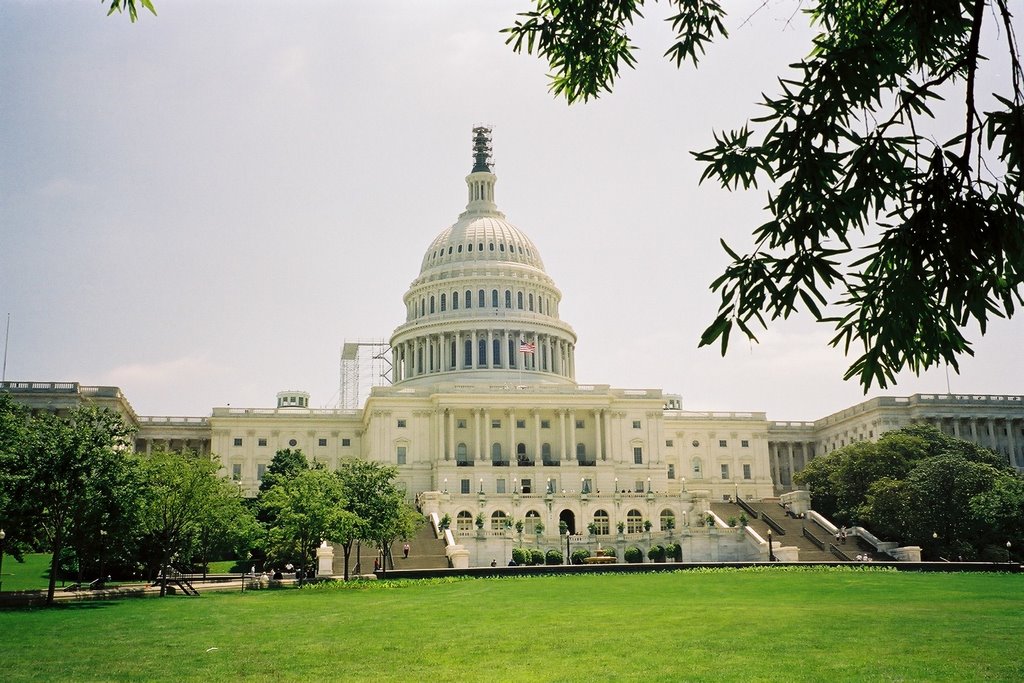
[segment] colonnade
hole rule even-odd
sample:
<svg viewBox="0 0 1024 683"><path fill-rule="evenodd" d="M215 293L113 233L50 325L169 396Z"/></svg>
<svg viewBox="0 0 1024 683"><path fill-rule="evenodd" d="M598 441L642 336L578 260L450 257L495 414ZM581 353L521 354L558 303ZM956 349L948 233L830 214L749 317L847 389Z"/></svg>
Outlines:
<svg viewBox="0 0 1024 683"><path fill-rule="evenodd" d="M575 378L574 344L568 340L556 335L522 330L493 329L442 332L420 336L396 344L393 348L395 382L432 374L472 369L521 370L547 372L570 378ZM522 342L533 345L533 352L527 352L522 347Z"/></svg>
<svg viewBox="0 0 1024 683"><path fill-rule="evenodd" d="M972 442L1006 456L1010 465L1019 469L1024 469L1024 454L1020 444L1024 442L1024 420L1013 417L1001 417L983 416L973 417L927 416L921 420L947 434L951 432L952 436ZM950 429L944 427L948 422Z"/></svg>
<svg viewBox="0 0 1024 683"><path fill-rule="evenodd" d="M814 443L810 441L769 441L768 449L772 480L776 488L792 488L794 474L803 469L814 457ZM796 451L799 446L799 453Z"/></svg>
<svg viewBox="0 0 1024 683"><path fill-rule="evenodd" d="M443 460L458 460L459 464L470 465L475 461L509 464L529 464L557 465L563 462L575 461L579 464L596 465L597 460L606 460L611 449L609 437L612 429L612 411L605 409L550 409L501 407L483 408L468 407L438 409L433 416L437 452L443 454ZM518 445L523 443L526 453L519 453ZM500 456L495 452L494 445L500 445Z"/></svg>

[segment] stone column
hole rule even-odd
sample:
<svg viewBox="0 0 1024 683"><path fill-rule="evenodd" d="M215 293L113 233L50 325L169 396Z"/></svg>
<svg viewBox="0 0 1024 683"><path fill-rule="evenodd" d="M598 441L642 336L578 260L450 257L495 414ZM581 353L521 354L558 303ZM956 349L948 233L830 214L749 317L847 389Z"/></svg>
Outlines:
<svg viewBox="0 0 1024 683"><path fill-rule="evenodd" d="M575 410L571 409L569 411L570 432L569 447L569 454L566 459L568 460L575 459L576 447L576 414Z"/></svg>
<svg viewBox="0 0 1024 683"><path fill-rule="evenodd" d="M480 423L481 419L481 409L473 409L474 423L474 442L473 451L470 457L475 460L481 458L481 427Z"/></svg>
<svg viewBox="0 0 1024 683"><path fill-rule="evenodd" d="M593 412L595 432L595 460L599 459L604 460L602 442L602 411L599 409L594 409Z"/></svg>
<svg viewBox="0 0 1024 683"><path fill-rule="evenodd" d="M793 475L795 471L794 462L793 442L787 442L787 449L789 472L789 486L792 490L793 486Z"/></svg>
<svg viewBox="0 0 1024 683"><path fill-rule="evenodd" d="M540 411L534 408L532 412L534 420L534 448L533 459L535 463L540 459L540 455L541 449L540 444L541 440L540 433Z"/></svg>
<svg viewBox="0 0 1024 683"><path fill-rule="evenodd" d="M488 368L495 368L499 366L495 363L493 344L493 330L489 329L486 331L487 337L487 352L488 350L487 365Z"/></svg>
<svg viewBox="0 0 1024 683"><path fill-rule="evenodd" d="M559 448L558 457L561 461L566 459L566 451L565 447L566 437L566 412L563 408L556 411L559 418Z"/></svg>
<svg viewBox="0 0 1024 683"><path fill-rule="evenodd" d="M470 362L470 367L475 368L479 366L478 332L473 329L471 338L472 340Z"/></svg>
<svg viewBox="0 0 1024 683"><path fill-rule="evenodd" d="M960 421L959 417L953 416L952 421L953 433L954 437L958 439L961 438L960 431Z"/></svg>
<svg viewBox="0 0 1024 683"><path fill-rule="evenodd" d="M449 408L447 412L448 414L448 449L449 457L454 457L455 453L455 427L454 408Z"/></svg>
<svg viewBox="0 0 1024 683"><path fill-rule="evenodd" d="M491 419L489 410L484 409L483 413L484 427L484 440L483 447L479 456L481 461L483 461L487 459L490 448L490 439Z"/></svg>
<svg viewBox="0 0 1024 683"><path fill-rule="evenodd" d="M771 472L774 486L781 487L781 474L779 464L779 442L769 442L769 455L771 468Z"/></svg>
<svg viewBox="0 0 1024 683"><path fill-rule="evenodd" d="M437 444L438 454L443 457L444 460L450 460L450 455L445 451L444 438L444 414L443 409L438 408L434 414L434 422L436 426Z"/></svg>
<svg viewBox="0 0 1024 683"><path fill-rule="evenodd" d="M501 361L502 359L501 368L504 369L510 369L509 336L508 329L504 329L502 332L502 350Z"/></svg>
<svg viewBox="0 0 1024 683"><path fill-rule="evenodd" d="M509 409L506 414L507 414L509 422L509 452L507 458L506 458L510 463L517 460L515 447L516 439L516 417L514 409Z"/></svg>
<svg viewBox="0 0 1024 683"><path fill-rule="evenodd" d="M1010 457L1009 460L1011 465L1015 467L1020 467L1019 461L1017 455L1014 434L1013 418L1006 418L1006 426L1008 438L1009 453Z"/></svg>
<svg viewBox="0 0 1024 683"><path fill-rule="evenodd" d="M612 437L610 415L610 410L605 410L601 412L604 425L604 435L605 433L604 446L605 450L602 459L607 460L608 458L608 454L612 449Z"/></svg>

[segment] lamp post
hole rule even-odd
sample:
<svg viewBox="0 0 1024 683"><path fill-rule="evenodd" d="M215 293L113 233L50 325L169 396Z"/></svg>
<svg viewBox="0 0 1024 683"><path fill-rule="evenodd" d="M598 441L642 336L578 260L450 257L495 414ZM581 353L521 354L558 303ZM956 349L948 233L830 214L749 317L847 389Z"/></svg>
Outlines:
<svg viewBox="0 0 1024 683"><path fill-rule="evenodd" d="M566 535L566 564L571 566L570 543L570 533L567 527L565 537Z"/></svg>
<svg viewBox="0 0 1024 683"><path fill-rule="evenodd" d="M770 528L767 533L767 537L769 548L769 561L774 563L775 559L773 549L773 545L772 532Z"/></svg>
<svg viewBox="0 0 1024 683"><path fill-rule="evenodd" d="M4 550L4 541L6 534L4 530L0 527L0 591L2 591L2 565Z"/></svg>
<svg viewBox="0 0 1024 683"><path fill-rule="evenodd" d="M1010 561L1010 553L1012 545L1010 541L1007 541L1006 543L1007 559L1007 563L1011 562ZM0 539L2 539L2 535L0 535ZM0 534L2 534L2 531L0 531Z"/></svg>

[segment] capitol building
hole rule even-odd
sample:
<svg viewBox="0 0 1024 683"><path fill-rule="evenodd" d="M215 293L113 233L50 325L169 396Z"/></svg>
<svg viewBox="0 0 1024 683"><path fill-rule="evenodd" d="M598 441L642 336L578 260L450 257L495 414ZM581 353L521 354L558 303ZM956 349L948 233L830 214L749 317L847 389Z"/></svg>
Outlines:
<svg viewBox="0 0 1024 683"><path fill-rule="evenodd" d="M578 340L571 323L560 318L561 291L547 272L537 246L498 209L488 127L473 129L473 165L466 180L468 204L457 220L428 243L419 270L402 298L405 316L387 342L390 384L374 387L362 406L316 410L303 391L281 391L274 407L214 407L208 417L137 416L118 387L84 387L76 383L5 382L1 388L35 408L58 409L85 402L114 407L137 427L137 451L189 448L214 457L247 495L254 495L277 449L300 448L309 457L332 467L349 457L395 465L400 485L426 514L448 515L465 564L483 564L495 556L507 558L511 523L522 522L520 535L541 547L559 547L560 526L571 534L623 535L672 534L688 558L756 560L764 549L741 534L705 534L704 524L711 505L738 498L758 503L793 491L793 475L816 457L856 441L877 439L882 433L913 423L927 423L1002 453L1011 464L1024 471L1024 396L924 395L874 398L813 422L774 422L760 412L705 412L682 410L680 397L655 388L631 389L576 382L575 351Z"/></svg>

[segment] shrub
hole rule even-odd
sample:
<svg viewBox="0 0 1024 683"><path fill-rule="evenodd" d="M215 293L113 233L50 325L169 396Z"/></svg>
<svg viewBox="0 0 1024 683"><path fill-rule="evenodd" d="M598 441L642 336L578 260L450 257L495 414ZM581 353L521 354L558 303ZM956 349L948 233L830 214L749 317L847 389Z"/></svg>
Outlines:
<svg viewBox="0 0 1024 683"><path fill-rule="evenodd" d="M529 564L534 565L543 565L545 561L545 555L541 550L537 549L530 549L530 560Z"/></svg>
<svg viewBox="0 0 1024 683"><path fill-rule="evenodd" d="M485 522L485 518L483 513L478 513L475 519L475 524L478 529L483 529Z"/></svg>
<svg viewBox="0 0 1024 683"><path fill-rule="evenodd" d="M526 550L520 547L516 547L512 549L511 558L519 565L524 565L530 563L530 553Z"/></svg>
<svg viewBox="0 0 1024 683"><path fill-rule="evenodd" d="M452 519L449 513L445 513L439 522L439 527L442 532L445 530L450 528Z"/></svg>
<svg viewBox="0 0 1024 683"><path fill-rule="evenodd" d="M626 549L624 553L624 561L628 563L642 563L643 559L643 552L637 547L633 546Z"/></svg>
<svg viewBox="0 0 1024 683"><path fill-rule="evenodd" d="M680 562L682 561L682 549L681 544L672 544L672 550L669 556L673 558L675 561ZM666 549L667 554L669 549Z"/></svg>
<svg viewBox="0 0 1024 683"><path fill-rule="evenodd" d="M625 529L625 522L619 521L617 524L617 529L619 533L623 533Z"/></svg>
<svg viewBox="0 0 1024 683"><path fill-rule="evenodd" d="M577 565L584 564L584 560L590 556L590 552L584 548L578 548L572 551L571 558L571 564Z"/></svg>
<svg viewBox="0 0 1024 683"><path fill-rule="evenodd" d="M737 518L734 517L730 517L727 521L729 527L736 527L738 522Z"/></svg>
<svg viewBox="0 0 1024 683"><path fill-rule="evenodd" d="M563 555L559 550L549 549L544 557L544 563L548 565L559 565L563 563Z"/></svg>
<svg viewBox="0 0 1024 683"><path fill-rule="evenodd" d="M655 562L664 562L666 557L666 550L664 546L656 545L649 549L647 554L648 558Z"/></svg>
<svg viewBox="0 0 1024 683"><path fill-rule="evenodd" d="M748 519L746 515L745 514L741 514L739 520L740 526L744 527L748 526Z"/></svg>
<svg viewBox="0 0 1024 683"><path fill-rule="evenodd" d="M651 531L652 526L653 526L651 521L649 520L644 520L643 525L644 530L648 532Z"/></svg>

